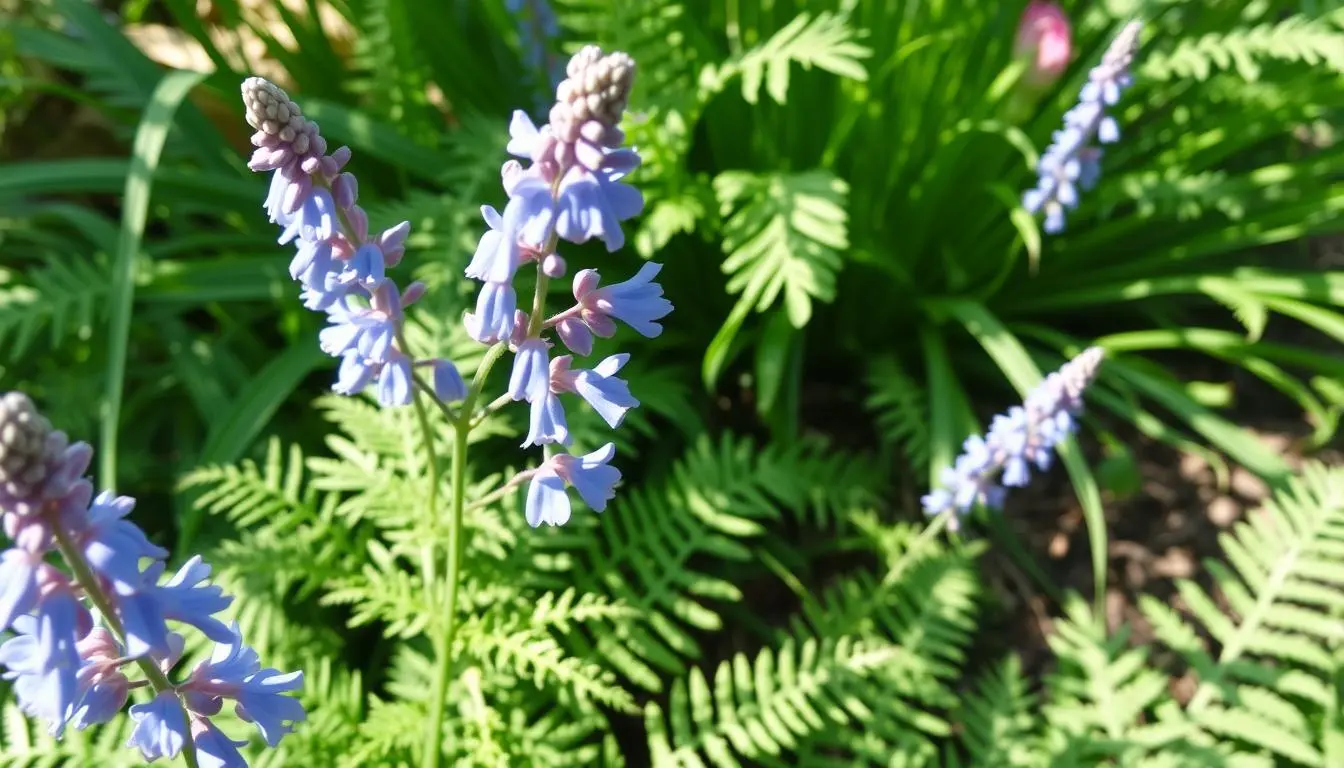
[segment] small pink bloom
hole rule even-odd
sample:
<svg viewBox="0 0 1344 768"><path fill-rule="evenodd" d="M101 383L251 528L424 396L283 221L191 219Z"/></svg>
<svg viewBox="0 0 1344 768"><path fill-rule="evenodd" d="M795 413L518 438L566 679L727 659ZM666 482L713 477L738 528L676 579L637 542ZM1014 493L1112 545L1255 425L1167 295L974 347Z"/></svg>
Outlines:
<svg viewBox="0 0 1344 768"><path fill-rule="evenodd" d="M1068 66L1071 55L1071 31L1068 19L1062 9L1054 3L1041 0L1031 0L1022 14L1017 31L1014 49L1015 56L1030 59L1030 65L1025 76L1026 80L1034 85L1047 86L1056 81Z"/></svg>

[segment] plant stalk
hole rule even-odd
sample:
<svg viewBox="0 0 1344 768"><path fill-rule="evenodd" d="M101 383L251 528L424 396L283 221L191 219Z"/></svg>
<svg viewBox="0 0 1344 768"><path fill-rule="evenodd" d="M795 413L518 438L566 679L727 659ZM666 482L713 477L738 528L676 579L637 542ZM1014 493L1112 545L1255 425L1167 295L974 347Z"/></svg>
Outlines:
<svg viewBox="0 0 1344 768"><path fill-rule="evenodd" d="M457 626L456 616L462 558L462 530L465 505L466 465L468 438L472 426L471 415L483 389L488 373L507 348L507 342L499 342L492 346L481 360L466 397L454 422L454 443L451 464L451 526L449 530L448 553L446 568L447 594L444 609L446 623L436 645L436 668L432 685L429 720L422 764L423 768L440 768L447 690L451 681L453 641Z"/></svg>
<svg viewBox="0 0 1344 768"><path fill-rule="evenodd" d="M125 632L112 604L103 591L97 578L80 551L76 548L66 532L58 526L54 526L58 549L70 567L76 580L107 623L115 633L120 642L125 643ZM147 656L142 656L134 660L151 684L155 692L175 691L175 687L160 668ZM191 738L186 738L182 753L188 768L199 768L194 743Z"/></svg>

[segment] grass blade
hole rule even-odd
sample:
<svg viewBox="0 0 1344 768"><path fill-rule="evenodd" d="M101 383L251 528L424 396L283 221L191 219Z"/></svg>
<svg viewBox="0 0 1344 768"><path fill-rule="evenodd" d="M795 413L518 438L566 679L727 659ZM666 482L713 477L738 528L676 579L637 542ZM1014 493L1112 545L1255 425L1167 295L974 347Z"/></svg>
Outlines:
<svg viewBox="0 0 1344 768"><path fill-rule="evenodd" d="M109 355L107 378L101 425L99 476L102 488L114 490L116 481L118 431L134 296L136 261L141 247L148 213L154 175L176 111L191 90L207 76L204 72L174 71L166 74L155 88L135 134L130 167L126 177L122 205L122 224L113 268L108 345Z"/></svg>

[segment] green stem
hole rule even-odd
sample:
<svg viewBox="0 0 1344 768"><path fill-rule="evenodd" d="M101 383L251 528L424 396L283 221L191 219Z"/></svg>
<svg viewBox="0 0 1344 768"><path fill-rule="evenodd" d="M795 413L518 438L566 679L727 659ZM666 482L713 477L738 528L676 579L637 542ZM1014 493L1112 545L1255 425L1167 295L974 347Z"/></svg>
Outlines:
<svg viewBox="0 0 1344 768"><path fill-rule="evenodd" d="M454 423L454 442L451 467L451 527L449 531L448 554L445 577L448 583L445 611L445 626L441 637L436 643L436 668L432 684L429 719L422 764L426 768L438 768L442 757L444 715L448 687L451 681L453 640L457 627L456 618L461 561L463 516L465 501L467 441L472 426L470 416L484 387L489 371L507 349L507 342L499 342L492 346L482 359L474 376L468 394Z"/></svg>
<svg viewBox="0 0 1344 768"><path fill-rule="evenodd" d="M70 539L67 533L58 526L53 526L59 551L72 570L76 580L95 607L115 633L121 642L125 642L125 631L110 600L105 595L97 578L81 553ZM150 682L156 693L175 691L175 687L153 660L146 655L134 660ZM191 768L198 768L194 742L189 738L184 741L183 754L186 764Z"/></svg>
<svg viewBox="0 0 1344 768"><path fill-rule="evenodd" d="M472 510L486 506L506 495L523 482L529 480L535 474L537 470L527 470L519 473L498 488L466 505L465 509Z"/></svg>
<svg viewBox="0 0 1344 768"><path fill-rule="evenodd" d="M882 582L882 587L891 586L907 567L917 559L926 545L946 528L956 513L956 510L947 510L936 516L910 544L897 561L891 567Z"/></svg>

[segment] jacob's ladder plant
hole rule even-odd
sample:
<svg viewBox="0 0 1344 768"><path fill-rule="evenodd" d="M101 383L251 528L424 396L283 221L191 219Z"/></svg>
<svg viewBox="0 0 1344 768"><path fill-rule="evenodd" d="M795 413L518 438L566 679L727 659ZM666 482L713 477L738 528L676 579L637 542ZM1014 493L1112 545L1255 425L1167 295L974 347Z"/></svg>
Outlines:
<svg viewBox="0 0 1344 768"><path fill-rule="evenodd" d="M482 283L474 310L462 319L469 336L488 347L469 383L450 360L417 358L404 333L405 310L425 292L417 281L402 291L384 272L400 260L410 223L405 222L371 236L367 215L357 203L356 177L343 170L351 155L344 146L329 154L319 129L281 89L260 77L249 78L241 85L247 120L254 129L251 169L273 174L264 209L282 231L278 242L296 244L290 274L303 285L301 297L306 307L327 313L329 325L320 334L321 349L342 361L333 390L351 396L371 387L384 407L414 406L429 462L424 502L431 521L443 514L438 500L439 474L428 407L436 408L454 429L443 590L439 590L440 552L423 552L425 595L444 595L443 604L428 607L442 621L430 623L437 658L423 760L430 767L441 760L445 699L450 680L462 554L463 511L466 507L468 435L486 415L517 400L529 403L529 428L521 447L542 446L543 461L469 503L486 504L527 482L526 517L531 526L565 524L571 516L570 487L595 511L603 511L622 475L612 464L614 443L574 454L561 395L577 394L614 429L638 402L618 374L629 356L615 353L589 368L574 368L573 357L591 355L594 337L612 337L620 321L648 338L661 334L660 320L673 310L655 279L661 265L646 262L630 280L603 286L595 269L578 270L572 277L573 304L549 315L546 304L549 282L566 276L567 262L556 249L560 241L579 244L598 239L612 252L625 244L621 223L642 211L643 195L623 180L641 161L619 127L636 71L630 56L587 46L571 57L545 124L538 127L521 110L513 113L507 150L513 156L500 171L508 202L501 211L487 205L481 209L487 227L464 273ZM514 355L506 392L483 404L488 374L507 352ZM520 308L513 281L523 267L536 270L534 293L526 309ZM556 338L573 354L550 355Z"/></svg>
<svg viewBox="0 0 1344 768"><path fill-rule="evenodd" d="M79 730L114 719L136 689L148 692L149 699L128 708L134 724L125 746L138 749L146 762L183 755L188 766L235 768L247 765L238 748L246 743L225 735L211 720L230 699L239 717L254 724L272 748L306 715L300 702L286 695L301 688L304 673L262 668L257 653L245 645L237 623L227 625L215 616L233 601L217 586L205 583L212 570L198 556L188 559L175 574L163 581L168 551L156 545L128 518L136 501L105 491L94 497L92 483L83 477L93 454L88 443L70 444L64 432L54 430L26 395L14 391L0 397L0 515L11 546L0 554L0 629L14 634L0 646L0 659L23 712L48 723L50 733L58 739L69 725ZM169 628L168 621L192 626L217 644L212 655L179 681L169 676L183 655L185 637ZM69 572L47 561L58 552Z"/></svg>

